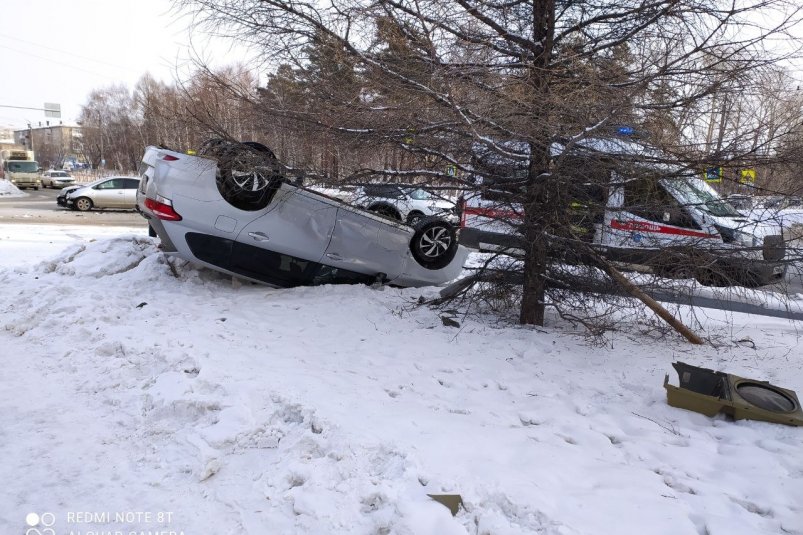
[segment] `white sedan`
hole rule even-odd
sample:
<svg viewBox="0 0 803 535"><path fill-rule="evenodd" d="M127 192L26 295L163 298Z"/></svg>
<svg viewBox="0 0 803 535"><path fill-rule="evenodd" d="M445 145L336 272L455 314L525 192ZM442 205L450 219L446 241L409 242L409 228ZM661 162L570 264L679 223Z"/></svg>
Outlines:
<svg viewBox="0 0 803 535"><path fill-rule="evenodd" d="M75 180L68 172L60 170L48 170L43 173L41 177L42 188L61 188L75 184Z"/></svg>
<svg viewBox="0 0 803 535"><path fill-rule="evenodd" d="M94 208L135 209L136 205L136 191L139 185L139 177L116 176L114 177L107 177L85 185L70 186L62 190L57 199L58 205L81 211L88 211Z"/></svg>

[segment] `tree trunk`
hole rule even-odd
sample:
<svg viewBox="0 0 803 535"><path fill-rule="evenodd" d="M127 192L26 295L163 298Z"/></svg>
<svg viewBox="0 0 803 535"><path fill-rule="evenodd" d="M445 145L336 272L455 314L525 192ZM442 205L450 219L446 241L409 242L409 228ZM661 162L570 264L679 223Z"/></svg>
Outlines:
<svg viewBox="0 0 803 535"><path fill-rule="evenodd" d="M527 324L543 325L545 309L545 277L547 265L548 242L546 238L549 227L549 200L555 198L549 190L554 187L547 174L549 167L549 150L551 139L549 124L548 109L543 103L549 102L548 96L550 85L550 58L553 43L555 6L554 0L534 0L533 5L533 42L537 44L529 73L532 90L530 97L532 124L539 125L529 145L530 155L524 207L524 225L525 247L523 292L520 313L520 323Z"/></svg>

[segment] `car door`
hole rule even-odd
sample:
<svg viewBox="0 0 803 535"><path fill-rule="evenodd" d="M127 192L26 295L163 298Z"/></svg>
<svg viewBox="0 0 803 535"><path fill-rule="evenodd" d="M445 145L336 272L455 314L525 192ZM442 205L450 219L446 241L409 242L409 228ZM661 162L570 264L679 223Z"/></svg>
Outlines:
<svg viewBox="0 0 803 535"><path fill-rule="evenodd" d="M128 209L133 209L136 204L136 194L139 184L139 180L132 178L122 178L123 193L121 207Z"/></svg>
<svg viewBox="0 0 803 535"><path fill-rule="evenodd" d="M100 183L93 187L94 191L92 197L93 205L98 208L115 208L121 206L123 193L122 188L122 179L113 178Z"/></svg>
<svg viewBox="0 0 803 535"><path fill-rule="evenodd" d="M410 240L414 231L411 228L372 213L345 205L338 208L336 224L322 262L328 265L354 272L372 275L383 273L388 281L399 276L404 270L408 257Z"/></svg>
<svg viewBox="0 0 803 535"><path fill-rule="evenodd" d="M610 245L627 248L660 250L672 246L692 246L698 244L701 240L716 239L718 235L707 228L703 228L690 213L688 204L682 203L668 192L661 182L653 177L645 177L623 182L617 189L617 198L622 202L619 210L609 210L606 216L606 224L608 228L607 241Z"/></svg>
<svg viewBox="0 0 803 535"><path fill-rule="evenodd" d="M306 190L287 184L283 184L263 214L245 225L237 235L232 253L231 269L236 272L283 286L289 286L303 283L300 272L305 271L304 277L308 277L322 257L329 243L335 223L338 203ZM277 280L271 281L274 276Z"/></svg>

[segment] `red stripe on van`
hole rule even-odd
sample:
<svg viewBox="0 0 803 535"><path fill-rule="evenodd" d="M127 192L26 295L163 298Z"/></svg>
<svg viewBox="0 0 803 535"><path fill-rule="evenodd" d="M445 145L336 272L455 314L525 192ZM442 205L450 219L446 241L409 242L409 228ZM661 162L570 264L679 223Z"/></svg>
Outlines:
<svg viewBox="0 0 803 535"><path fill-rule="evenodd" d="M473 207L467 207L462 211L466 215L476 215L496 219L521 219L522 215L521 214L511 210L503 210L491 208Z"/></svg>
<svg viewBox="0 0 803 535"><path fill-rule="evenodd" d="M644 232L674 235L695 237L704 238L718 238L718 234L709 234L704 232L681 228L661 225L649 222L632 220L622 221L615 219L611 219L611 228L618 230Z"/></svg>

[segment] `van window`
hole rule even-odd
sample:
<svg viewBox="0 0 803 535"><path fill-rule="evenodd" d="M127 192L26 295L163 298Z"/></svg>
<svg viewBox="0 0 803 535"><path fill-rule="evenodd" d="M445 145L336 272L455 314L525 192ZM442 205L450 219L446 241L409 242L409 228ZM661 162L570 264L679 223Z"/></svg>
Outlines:
<svg viewBox="0 0 803 535"><path fill-rule="evenodd" d="M708 184L700 179L688 179L686 180L673 180L667 182L668 187L675 189L681 195L685 198L691 199L695 206L717 217L743 217L738 211L726 201L720 197L718 193Z"/></svg>
<svg viewBox="0 0 803 535"><path fill-rule="evenodd" d="M700 227L688 213L685 207L681 206L675 198L661 185L656 177L633 179L624 183L624 209L629 212L639 217L658 223L687 228L700 229Z"/></svg>

